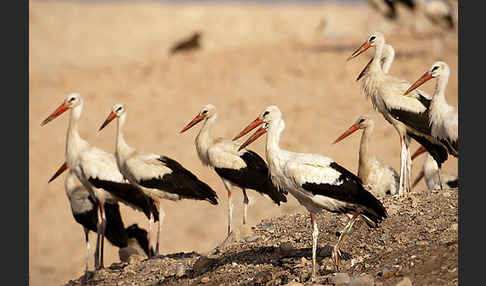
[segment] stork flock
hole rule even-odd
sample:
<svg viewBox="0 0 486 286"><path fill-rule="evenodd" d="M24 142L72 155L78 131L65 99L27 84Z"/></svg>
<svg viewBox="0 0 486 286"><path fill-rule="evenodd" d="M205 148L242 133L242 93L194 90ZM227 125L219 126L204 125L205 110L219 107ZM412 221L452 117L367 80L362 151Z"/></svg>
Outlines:
<svg viewBox="0 0 486 286"><path fill-rule="evenodd" d="M450 72L448 65L441 61L434 62L428 70L412 84L389 74L395 53L393 47L386 43L382 32L373 32L359 48L349 56L348 61L360 55L370 48L374 48L374 56L356 79L361 82L361 90L371 101L372 105L399 134L401 153L399 173L369 152L375 119L368 114L360 116L353 125L333 142L337 143L357 130L363 129L359 153L359 168L356 175L329 157L318 154L293 152L280 148L279 141L285 127L282 111L275 104L264 108L252 122L232 139L213 137L212 130L218 116L216 107L211 104L205 105L179 133L185 132L202 121L202 125L195 139L196 151L202 165L211 167L221 179L227 191L228 207L227 235L232 234L232 191L236 187L243 191L243 225L247 222L248 202L247 189L269 197L277 205L287 202L289 192L309 212L312 228L312 278L317 274L316 259L318 232L316 214L323 210L344 215L349 218L334 247L331 256L335 271L339 270L341 254L340 247L356 220L361 217L370 228L377 228L387 217L387 211L379 198L387 195L402 196L411 191L410 171L412 162L409 146L412 138L423 146L412 157L426 151L438 175L433 184L433 188L457 187L458 183L440 176L440 168L450 155L459 158L457 109L449 105L444 96ZM89 249L88 231L96 231L98 235L95 254L95 269L103 268L104 236L114 245L124 247L129 237L136 237L149 258L158 257L160 230L165 214L159 203L163 199L175 201L187 199L218 205L218 193L170 156L135 149L127 143L123 130L127 120L127 107L122 104L114 104L99 131L116 119L115 153L109 153L91 145L80 136L78 128L85 100L79 94L71 92L59 107L41 123L41 127L69 110L70 114L66 141L65 162L49 182L68 169L65 186L75 220L83 226L86 239L86 274L88 270ZM149 232L134 226L125 229L119 210L119 202L144 213L149 221ZM255 152L247 149L250 144L266 133L265 160ZM417 88L432 78L436 78L435 93L431 96ZM244 143L237 140L258 127ZM155 249L152 229L157 221Z"/></svg>

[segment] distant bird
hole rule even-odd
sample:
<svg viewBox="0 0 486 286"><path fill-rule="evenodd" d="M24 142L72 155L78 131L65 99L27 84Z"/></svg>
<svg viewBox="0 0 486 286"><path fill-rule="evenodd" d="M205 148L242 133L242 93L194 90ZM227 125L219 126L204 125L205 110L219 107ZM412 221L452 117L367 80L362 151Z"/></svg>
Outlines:
<svg viewBox="0 0 486 286"><path fill-rule="evenodd" d="M200 39L202 35L200 32L194 32L189 38L180 40L170 48L170 54L174 54L180 52L189 51L201 48L200 41Z"/></svg>
<svg viewBox="0 0 486 286"><path fill-rule="evenodd" d="M393 20L398 18L397 9L395 5L399 3L411 10L414 11L416 7L416 4L414 0L368 0L368 2L371 6L372 7L387 18Z"/></svg>
<svg viewBox="0 0 486 286"><path fill-rule="evenodd" d="M452 8L446 1L436 0L431 0L427 1L423 0L419 2L419 6L423 12L426 17L434 24L442 28L449 29L454 29L455 25L454 20L452 14L453 13Z"/></svg>
<svg viewBox="0 0 486 286"><path fill-rule="evenodd" d="M444 173L443 171L439 172L439 169L434 159L427 153L422 169L419 174L414 181L412 188L416 186L420 181L421 179L425 177L425 181L427 186L429 190L436 190L446 188L450 189L454 189L459 187L459 177ZM412 160L416 158L421 153L425 152L425 148L421 147L412 155Z"/></svg>
<svg viewBox="0 0 486 286"><path fill-rule="evenodd" d="M198 156L203 165L212 167L222 179L228 193L228 237L232 230L232 204L231 193L234 186L242 189L244 198L243 202L244 206L243 220L243 224L246 224L248 205L249 200L245 189L252 189L262 194L268 195L276 204L280 205L280 202L287 202L286 196L277 189L271 182L267 165L263 159L256 153L248 149L238 150L242 143L235 142L231 140L220 138L214 138L211 131L218 115L215 105L209 104L204 106L191 122L190 122L179 132L182 133L203 120L203 125L195 139L195 143Z"/></svg>
<svg viewBox="0 0 486 286"><path fill-rule="evenodd" d="M332 255L335 271L339 271L340 249L343 239L358 217L362 216L369 227L377 227L380 222L387 217L387 212L382 203L363 187L361 179L329 158L318 154L298 153L280 149L279 144L280 136L286 126L281 112L277 106L272 105L266 108L258 117L233 139L235 140L243 136L258 126L263 125L238 148L243 149L262 135L268 133L266 138L266 155L272 181L276 185L281 189L289 192L309 211L313 228L312 236L313 240L312 255L313 266L312 277L316 276L316 256L318 229L315 214L324 209L333 213L344 214L350 218L348 223L339 237L337 244L333 248Z"/></svg>
<svg viewBox="0 0 486 286"><path fill-rule="evenodd" d="M370 140L372 136L375 124L371 116L365 115L361 115L358 119L352 126L333 142L333 144L339 142L354 132L360 129L363 129L359 152L359 161L358 176L362 181L364 186L375 195L381 196L398 194L399 181L399 177L396 171L390 166L380 161L370 151Z"/></svg>
<svg viewBox="0 0 486 286"><path fill-rule="evenodd" d="M87 279L89 256L90 256L89 231L98 232L98 203L91 197L89 193L77 179L73 171L69 170L66 176L65 183L65 191L70 203L72 214L76 222L82 226L85 234L86 246L86 256L85 279ZM110 243L119 248L127 247L129 239L136 238L142 248L147 249L146 253L148 254L148 244L143 241L143 230L133 225L125 229L121 216L118 203L105 203L104 209L107 222L106 227L105 236ZM66 169L64 164L49 182L53 180ZM95 266L98 262L99 252L98 246L94 255L95 261ZM99 236L96 243L99 244ZM145 231L145 242L147 240ZM126 231L130 228L130 232Z"/></svg>
<svg viewBox="0 0 486 286"><path fill-rule="evenodd" d="M92 197L98 204L101 219L99 221L98 234L101 235L100 250L100 261L96 264L96 269L104 267L103 258L103 253L105 229L107 224L104 208L105 203L112 203L121 202L134 209L143 212L147 217L154 216L158 221L159 212L151 211L154 202L127 181L119 171L115 161L115 156L91 145L81 137L78 130L79 120L81 116L84 104L84 101L78 93L71 93L66 98L61 105L42 122L40 126L43 126L56 118L68 110L70 110L70 116L67 135L66 146L66 168L73 171L79 180Z"/></svg>
<svg viewBox="0 0 486 286"><path fill-rule="evenodd" d="M396 130L400 137L401 149L399 193L401 195L411 190L411 163L409 146L411 137L425 147L438 163L439 166L447 159L448 155L446 146L431 135L430 127L428 123L429 109L431 97L422 91L417 90L412 94L405 96L402 94L411 86L408 82L385 73L382 69L380 60L381 61L385 43L385 39L383 34L379 32L373 32L365 43L360 46L348 59L349 60L359 55L371 47L375 47L375 52L373 59L369 65L369 69L361 80L361 88L366 96L370 98L374 108L378 110L383 116Z"/></svg>
<svg viewBox="0 0 486 286"><path fill-rule="evenodd" d="M157 246L158 244L161 224L165 214L160 205L159 199L166 199L175 201L183 199L205 200L214 205L218 205L217 195L213 189L205 183L199 180L195 175L171 158L152 153L148 153L137 150L129 146L124 139L123 128L127 114L124 105L117 103L99 129L99 132L113 120L117 118L117 123L116 148L115 155L117 164L120 171L133 185L154 200L156 209L161 215L157 232ZM150 220L149 227L149 233L151 232L152 220ZM156 247L156 253L158 256L158 247Z"/></svg>
<svg viewBox="0 0 486 286"><path fill-rule="evenodd" d="M431 129L431 134L447 146L450 154L456 157L459 157L458 135L458 109L448 104L445 98L445 92L450 73L449 67L445 62L437 61L432 64L431 68L420 77L405 93L406 95L432 78L437 78L436 85L430 106L429 118L429 122Z"/></svg>

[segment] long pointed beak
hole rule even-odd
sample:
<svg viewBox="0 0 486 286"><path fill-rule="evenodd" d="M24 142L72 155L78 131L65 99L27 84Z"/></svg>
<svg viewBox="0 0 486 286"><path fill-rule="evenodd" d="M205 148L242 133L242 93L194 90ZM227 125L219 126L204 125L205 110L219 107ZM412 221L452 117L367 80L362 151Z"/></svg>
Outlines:
<svg viewBox="0 0 486 286"><path fill-rule="evenodd" d="M365 67L360 73L356 79L356 81L358 81L365 75L368 70L369 66L373 60L373 58L371 58L367 65Z"/></svg>
<svg viewBox="0 0 486 286"><path fill-rule="evenodd" d="M355 124L353 125L339 137L332 143L334 144L340 141L348 136L354 132L360 129L358 124Z"/></svg>
<svg viewBox="0 0 486 286"><path fill-rule="evenodd" d="M416 150L414 154L411 156L411 160L413 160L418 156L426 151L426 150L422 145L420 148Z"/></svg>
<svg viewBox="0 0 486 286"><path fill-rule="evenodd" d="M408 93L417 88L423 84L427 81L433 78L431 73L427 71L414 83L410 86L408 90L404 93L404 95L408 94Z"/></svg>
<svg viewBox="0 0 486 286"><path fill-rule="evenodd" d="M114 119L118 116L112 111L111 112L107 118L104 122L99 129L100 132L105 126L106 126Z"/></svg>
<svg viewBox="0 0 486 286"><path fill-rule="evenodd" d="M193 120L186 125L180 132L181 133L182 133L189 129L193 126L196 125L196 124L204 119L204 117L198 114L197 116L193 118Z"/></svg>
<svg viewBox="0 0 486 286"><path fill-rule="evenodd" d="M253 142L268 131L266 130L268 129L261 127L260 128L256 130L254 134L245 141L238 149L238 151L239 151L247 146Z"/></svg>
<svg viewBox="0 0 486 286"><path fill-rule="evenodd" d="M48 182L49 183L54 180L60 175L67 169L67 164L65 161L63 164L56 172L51 178Z"/></svg>
<svg viewBox="0 0 486 286"><path fill-rule="evenodd" d="M263 123L263 120L259 117L252 122L242 131L236 136L233 138L233 142L234 141L245 135L249 132Z"/></svg>
<svg viewBox="0 0 486 286"><path fill-rule="evenodd" d="M67 104L63 103L56 109L56 110L43 121L41 122L41 126L43 126L47 124L49 122L56 118L70 108L69 107Z"/></svg>
<svg viewBox="0 0 486 286"><path fill-rule="evenodd" d="M414 181L412 185L412 188L414 188L420 181L424 176L424 172L422 169L419 174Z"/></svg>
<svg viewBox="0 0 486 286"><path fill-rule="evenodd" d="M356 57L371 47L372 46L368 43L370 42L364 42L355 52L354 51L352 55L347 58L347 61L351 60L351 59Z"/></svg>

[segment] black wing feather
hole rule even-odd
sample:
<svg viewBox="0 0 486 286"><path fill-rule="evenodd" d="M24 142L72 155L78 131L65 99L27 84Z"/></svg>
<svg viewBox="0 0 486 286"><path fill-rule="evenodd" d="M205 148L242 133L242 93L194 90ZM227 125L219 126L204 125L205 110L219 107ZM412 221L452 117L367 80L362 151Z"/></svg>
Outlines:
<svg viewBox="0 0 486 286"><path fill-rule="evenodd" d="M324 183L316 184L318 183L306 183L302 185L303 188L315 195L320 195L346 202L360 205L366 207L366 211L361 213L377 224L385 218L387 217L387 213L382 203L363 187L361 179L346 169L335 162L331 162L330 167L336 170L341 174L337 180L342 182L340 184L336 185Z"/></svg>
<svg viewBox="0 0 486 286"><path fill-rule="evenodd" d="M145 180L140 180L139 184L147 188L159 189L170 193L177 194L182 198L200 200L206 200L214 205L218 204L216 192L209 186L205 183L201 181L192 173L174 160L165 156L161 156L157 159L162 162L166 166L171 169L172 172L159 177Z"/></svg>
<svg viewBox="0 0 486 286"><path fill-rule="evenodd" d="M286 192L281 192L271 181L267 165L263 159L256 153L250 150L246 150L240 157L245 161L247 167L237 170L229 168L215 168L215 170L219 176L242 188L248 189L252 189L262 194L268 195L276 204L280 205L280 202L287 202Z"/></svg>
<svg viewBox="0 0 486 286"><path fill-rule="evenodd" d="M128 242L128 236L126 231L124 225L121 215L118 202L117 204L104 203L104 208L106 219L106 223L105 236L110 243L120 248L126 247Z"/></svg>

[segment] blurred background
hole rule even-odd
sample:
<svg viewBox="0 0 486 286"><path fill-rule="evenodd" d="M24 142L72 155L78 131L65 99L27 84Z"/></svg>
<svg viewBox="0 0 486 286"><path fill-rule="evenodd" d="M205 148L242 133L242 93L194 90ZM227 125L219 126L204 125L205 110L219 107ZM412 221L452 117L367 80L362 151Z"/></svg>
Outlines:
<svg viewBox="0 0 486 286"><path fill-rule="evenodd" d="M438 59L449 63L451 74L446 94L449 104L458 106L458 56L457 1L439 1L449 6L451 18L433 18L426 0L417 1L413 10L401 1L393 1L393 9L383 1L277 1L35 1L29 3L29 164L29 267L31 285L58 285L80 276L84 270L85 248L82 227L74 221L64 189L64 175L48 185L48 180L64 161L68 113L43 128L39 125L64 99L69 92L79 92L86 102L80 124L80 134L91 144L110 152L115 151L115 124L98 134L97 130L115 103L125 103L129 115L124 134L129 144L137 148L165 155L175 159L216 190L220 203L217 207L198 201L160 202L166 213L161 235L161 254L211 250L226 237L227 205L226 191L215 171L201 165L196 153L194 142L199 125L182 134L178 133L205 104L212 103L218 108L219 118L213 131L216 136L233 137L270 104L278 105L283 112L286 128L281 141L282 148L295 151L317 153L329 156L353 172L357 172L360 134L356 134L336 145L330 144L361 115L374 111L355 80L372 55L372 50L349 62L345 59L366 40L371 31L381 31L397 53L390 73L412 83ZM377 113L372 152L399 171L400 150L399 139L393 128ZM249 224L254 225L264 218L305 211L291 195L287 203L280 206L250 190ZM147 230L148 222L143 215L121 205L125 226L136 223ZM242 195L240 190L233 192L234 204L233 218L234 228L242 224ZM119 260L118 249L106 242L105 267ZM451 158L443 166L445 172L457 174L457 159ZM249 148L264 156L264 140L260 139ZM422 167L424 156L413 162L413 179ZM429 82L420 88L432 95L435 84ZM90 241L94 250L96 236L91 232ZM412 142L411 152L415 151L419 144ZM185 40L185 48L174 47ZM427 188L422 181L416 188Z"/></svg>

